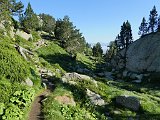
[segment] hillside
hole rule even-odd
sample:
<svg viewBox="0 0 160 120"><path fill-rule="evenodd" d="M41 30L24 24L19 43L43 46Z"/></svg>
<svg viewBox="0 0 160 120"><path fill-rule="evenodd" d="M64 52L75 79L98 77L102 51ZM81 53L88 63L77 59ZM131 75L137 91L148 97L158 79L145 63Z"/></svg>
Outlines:
<svg viewBox="0 0 160 120"><path fill-rule="evenodd" d="M43 114L42 118L46 120L81 120L86 119L91 120L100 119L98 120L115 119L151 119L153 118L158 120L160 112L159 86L143 83L139 84L127 82L115 79L107 69L107 66L102 62L97 62L94 58L81 53L78 53L75 59L55 41L52 41L42 38L38 32L33 32L38 35L38 39L34 41L29 41L17 35L11 39L10 35L3 35L3 31L1 34L0 51L0 59L1 63L0 72L1 101L0 112L1 119L6 120L14 119L20 120L29 118L29 113L32 109L31 104L37 95L43 95L42 103L41 109ZM26 53L22 54L16 49L15 45L20 45L25 51L29 51L33 54ZM128 104L124 103L116 103L120 100L128 101ZM152 35L152 38L156 38L158 34ZM43 94L47 90L51 91ZM128 99L127 96L132 98ZM37 43L43 43L40 45Z"/></svg>
<svg viewBox="0 0 160 120"><path fill-rule="evenodd" d="M4 0L0 2L0 10L1 14L0 19L0 120L147 120L160 120L160 86L159 82L160 64L160 52L158 52L160 48L160 31L154 31L153 26L148 28L153 31L144 35L144 30L141 31L142 37L134 42L133 43L131 25L128 20L122 24L120 35L117 36L116 40L109 45L110 48L104 56L101 44L98 42L92 47L86 42L85 38L78 28L71 22L69 16L66 16L62 19L56 19L51 15L43 13L37 15L32 8L30 2L24 11L24 6L22 2L18 2L15 0ZM19 21L17 21L13 18L19 16Z"/></svg>

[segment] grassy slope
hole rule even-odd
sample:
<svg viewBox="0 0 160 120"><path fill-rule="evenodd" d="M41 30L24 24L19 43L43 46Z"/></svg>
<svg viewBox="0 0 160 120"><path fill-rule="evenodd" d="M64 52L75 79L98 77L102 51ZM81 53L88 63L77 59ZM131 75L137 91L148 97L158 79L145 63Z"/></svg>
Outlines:
<svg viewBox="0 0 160 120"><path fill-rule="evenodd" d="M103 114L107 112L115 119L125 119L129 118L129 116L135 117L139 115L141 120L142 119L150 119L154 118L155 120L160 118L159 113L160 115L160 98L159 94L160 90L155 90L151 88L146 85L143 86L129 83L125 82L122 83L120 82L111 81L106 79L100 78L95 78L98 82L98 87L97 87L92 83L90 81L78 82L79 84L75 86L66 84L62 84L58 79L58 82L54 80L54 81L57 86L57 87L50 97L45 101L44 105L44 109L45 116L47 120L62 119L67 120L78 119L76 120L85 119L90 119L88 120L97 119L106 119ZM90 60L88 57L81 54L77 54L77 61L73 61L70 59L68 54L61 48L52 42L49 46L40 48L37 53L52 67L56 64L58 64L64 71L65 72L71 72L75 71L73 69L69 69L71 65L77 65L78 62L80 66L80 67L85 68L87 67L91 69L95 69L95 66L94 61ZM135 112L120 106L115 105L115 100L114 100L117 95L130 95L135 96L139 98L141 102L141 107L139 112ZM106 101L107 105L103 107L97 107L93 106L89 103L85 92L86 88L88 88L93 91L101 95L105 101ZM76 103L76 106L71 106L63 105L54 100L55 97L59 95L65 95L63 94L68 94L75 99ZM89 114L89 118L84 118L83 114ZM119 111L119 113L118 114L113 111ZM58 77L61 78L61 76Z"/></svg>
<svg viewBox="0 0 160 120"><path fill-rule="evenodd" d="M20 37L16 36L15 38L11 38L9 35L5 35L3 34L3 30L0 30L0 64L1 62L0 71L0 119L11 120L11 119L16 120L22 119L20 120L22 120L26 118L28 113L29 107L34 97L36 90L39 90L40 86L40 79L36 74L34 65L30 62L27 62L17 51L14 47L14 44L18 44L25 48L32 48L33 46L31 42L27 41ZM29 87L25 85L21 84L26 78L30 78L34 83L34 87Z"/></svg>
<svg viewBox="0 0 160 120"><path fill-rule="evenodd" d="M81 68L86 68L92 72L96 69L96 65L94 61L90 59L86 56L81 54L77 54L76 60L73 60L67 52L62 48L53 42L49 42L48 46L44 46L37 50L38 55L34 55L37 60L39 55L40 60L37 64L50 70L56 73L53 83L57 86L55 90L48 98L45 102L43 110L46 120L52 120L56 119L67 120L81 120L85 119L90 120L98 119L100 120L107 119L103 114L109 113L111 117L118 120L123 119L127 119L131 116L135 117L136 115L140 115L141 119L153 119L157 120L160 118L159 113L160 115L160 91L159 87L155 87L146 85L138 85L125 82L116 82L101 78L95 78L98 82L98 88L90 81L86 80L82 82L77 80L78 85L74 85L64 84L60 82L61 76L66 72L72 72L76 71L76 66L79 66ZM0 55L1 59L1 68L6 69L5 71L1 71L0 76L0 91L1 95L0 100L0 117L5 114L7 107L11 110L15 107L18 107L16 102L16 106L10 105L11 101L10 99L16 91L25 91L29 89L28 87L21 85L15 81L22 80L29 76L38 86L37 80L39 79L36 75L34 63L30 63L23 60L23 59L14 48L13 44L17 43L26 48L30 49L34 48L32 41L27 41L19 37L12 39L10 37L4 36L0 34L1 38ZM141 101L141 108L139 112L135 112L120 106L115 105L115 97L118 95L132 95L138 97ZM107 104L107 105L102 107L98 107L91 105L85 93L86 87L93 91L101 95ZM76 106L69 106L61 104L54 100L55 97L61 95L67 95L73 97L76 102ZM14 82L12 85L7 79L7 78ZM29 95L35 92L31 90L31 92L27 95ZM119 111L118 115L113 111ZM8 77L7 73L8 74L13 76L12 77ZM24 111L18 108L19 112ZM61 72L57 72L58 68ZM27 103L28 105L31 103Z"/></svg>

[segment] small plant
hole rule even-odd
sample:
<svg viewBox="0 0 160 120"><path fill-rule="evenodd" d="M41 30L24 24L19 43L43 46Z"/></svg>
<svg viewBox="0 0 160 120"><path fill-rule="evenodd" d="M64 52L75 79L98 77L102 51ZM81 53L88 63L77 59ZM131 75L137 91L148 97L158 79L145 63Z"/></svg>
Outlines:
<svg viewBox="0 0 160 120"><path fill-rule="evenodd" d="M19 107L13 104L9 104L7 108L6 107L3 117L2 115L2 120L21 120L23 116L23 114L24 114L20 108L17 108Z"/></svg>

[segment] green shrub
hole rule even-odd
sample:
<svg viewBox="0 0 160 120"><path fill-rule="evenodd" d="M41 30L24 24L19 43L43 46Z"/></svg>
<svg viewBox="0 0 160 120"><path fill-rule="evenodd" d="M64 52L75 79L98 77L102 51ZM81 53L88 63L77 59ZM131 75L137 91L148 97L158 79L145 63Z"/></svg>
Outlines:
<svg viewBox="0 0 160 120"><path fill-rule="evenodd" d="M21 120L23 118L23 114L24 114L20 108L17 108L19 107L13 104L9 104L7 108L6 110L5 108L5 113L2 117L2 120Z"/></svg>
<svg viewBox="0 0 160 120"><path fill-rule="evenodd" d="M4 113L5 105L4 103L0 103L0 115L2 115Z"/></svg>
<svg viewBox="0 0 160 120"><path fill-rule="evenodd" d="M40 35L37 33L39 32L33 31L31 33L33 37L33 40L31 41L35 42L41 39Z"/></svg>
<svg viewBox="0 0 160 120"><path fill-rule="evenodd" d="M15 48L10 45L8 45L8 44L4 42L5 43L0 42L0 61L1 65L0 70L0 76L6 78L11 81L13 82L16 81L20 82L24 80L29 74L29 69L26 61L24 61L24 60L16 50Z"/></svg>
<svg viewBox="0 0 160 120"><path fill-rule="evenodd" d="M28 41L25 39L17 35L15 37L15 42L19 45L25 48L30 50L33 49L33 44L29 41Z"/></svg>

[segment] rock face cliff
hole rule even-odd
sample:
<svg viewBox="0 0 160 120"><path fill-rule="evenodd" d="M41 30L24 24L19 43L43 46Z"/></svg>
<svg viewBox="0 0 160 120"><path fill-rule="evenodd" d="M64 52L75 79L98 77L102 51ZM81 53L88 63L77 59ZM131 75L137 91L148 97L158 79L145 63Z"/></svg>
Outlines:
<svg viewBox="0 0 160 120"><path fill-rule="evenodd" d="M146 72L160 72L160 32L156 32L158 33L153 33L145 36L137 40L131 44L130 45L127 51L127 55L126 69L129 71L141 73ZM117 57L112 61L112 62L114 66L120 68L124 66L123 64L123 60ZM124 56L125 50L121 50L120 52L120 56Z"/></svg>

